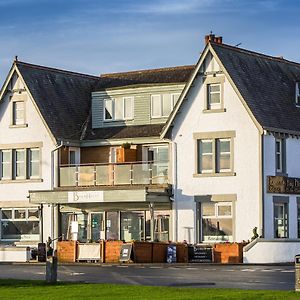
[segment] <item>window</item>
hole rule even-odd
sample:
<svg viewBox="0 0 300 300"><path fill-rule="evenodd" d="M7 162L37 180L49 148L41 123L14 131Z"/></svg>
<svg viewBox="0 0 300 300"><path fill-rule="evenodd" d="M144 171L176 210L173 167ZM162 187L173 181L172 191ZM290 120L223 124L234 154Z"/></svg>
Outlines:
<svg viewBox="0 0 300 300"><path fill-rule="evenodd" d="M1 153L1 179L10 179L12 175L11 170L12 172L11 161L12 157L11 156L11 150L2 150Z"/></svg>
<svg viewBox="0 0 300 300"><path fill-rule="evenodd" d="M40 178L40 148L29 148L25 149L21 148L23 149L18 149L0 150L1 161L0 170L0 180L12 180L38 178Z"/></svg>
<svg viewBox="0 0 300 300"><path fill-rule="evenodd" d="M176 93L177 94L165 94L151 95L151 117L153 118L168 117L172 111L175 105L179 98L180 94Z"/></svg>
<svg viewBox="0 0 300 300"><path fill-rule="evenodd" d="M295 101L296 105L300 105L300 82L296 82L295 97Z"/></svg>
<svg viewBox="0 0 300 300"><path fill-rule="evenodd" d="M121 98L111 99L106 99L105 101L104 116L104 120L109 121L128 120L133 119L133 97L125 97Z"/></svg>
<svg viewBox="0 0 300 300"><path fill-rule="evenodd" d="M300 203L298 199L297 208L297 222L298 234L298 238L300 238Z"/></svg>
<svg viewBox="0 0 300 300"><path fill-rule="evenodd" d="M275 147L276 171L278 173L283 173L286 171L285 168L285 140L283 139L276 139L275 142Z"/></svg>
<svg viewBox="0 0 300 300"><path fill-rule="evenodd" d="M232 202L206 202L201 204L202 210L202 240L205 242L233 241L233 233L232 210Z"/></svg>
<svg viewBox="0 0 300 300"><path fill-rule="evenodd" d="M24 179L25 177L25 149L17 149L14 151L15 155L14 163L15 173L15 178L18 179Z"/></svg>
<svg viewBox="0 0 300 300"><path fill-rule="evenodd" d="M12 104L13 109L12 110L12 125L24 125L25 123L25 102L23 101L13 101Z"/></svg>
<svg viewBox="0 0 300 300"><path fill-rule="evenodd" d="M29 178L39 178L40 176L39 170L40 160L40 153L39 148L31 148L33 149L29 149Z"/></svg>
<svg viewBox="0 0 300 300"><path fill-rule="evenodd" d="M197 174L214 173L228 173L233 172L233 136L226 138L209 138L197 139ZM195 136L197 137L197 133Z"/></svg>
<svg viewBox="0 0 300 300"><path fill-rule="evenodd" d="M288 203L274 203L274 237L277 238L287 238L288 236Z"/></svg>
<svg viewBox="0 0 300 300"><path fill-rule="evenodd" d="M209 110L216 109L220 109L221 107L221 84L219 83L214 83L212 84L208 84L207 87L207 101L208 101L207 105L207 109Z"/></svg>
<svg viewBox="0 0 300 300"><path fill-rule="evenodd" d="M206 173L213 172L213 141L211 140L200 140L198 144L199 152L199 165L198 163L199 168L198 172L201 173Z"/></svg>
<svg viewBox="0 0 300 300"><path fill-rule="evenodd" d="M39 240L40 225L39 224L39 212L37 208L18 208L16 209L2 209L1 212L0 224L1 228L1 240L32 240L36 241Z"/></svg>

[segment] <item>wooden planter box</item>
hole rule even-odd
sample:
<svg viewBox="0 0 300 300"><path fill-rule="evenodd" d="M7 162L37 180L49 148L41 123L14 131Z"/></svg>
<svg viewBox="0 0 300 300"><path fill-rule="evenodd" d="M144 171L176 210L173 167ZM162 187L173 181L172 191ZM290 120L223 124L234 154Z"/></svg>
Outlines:
<svg viewBox="0 0 300 300"><path fill-rule="evenodd" d="M243 243L221 243L219 244L215 244L214 247L213 251L214 261L216 263L242 263L243 261L243 247L246 245Z"/></svg>
<svg viewBox="0 0 300 300"><path fill-rule="evenodd" d="M77 242L75 241L58 241L57 244L57 253L58 261L61 262L75 262L77 253L76 254L77 246Z"/></svg>
<svg viewBox="0 0 300 300"><path fill-rule="evenodd" d="M153 244L154 243L148 242L133 242L133 254L134 262L137 263L150 263L152 262Z"/></svg>
<svg viewBox="0 0 300 300"><path fill-rule="evenodd" d="M105 241L104 244L104 249L103 254L104 252L103 261L103 262L110 263L115 263L119 262L120 256L121 247L123 243L123 241Z"/></svg>
<svg viewBox="0 0 300 300"><path fill-rule="evenodd" d="M177 263L188 263L188 248L186 244L176 244L176 253Z"/></svg>
<svg viewBox="0 0 300 300"><path fill-rule="evenodd" d="M152 262L155 263L166 263L167 259L167 248L169 244L167 243L163 243L155 242L154 244L153 242L152 255Z"/></svg>

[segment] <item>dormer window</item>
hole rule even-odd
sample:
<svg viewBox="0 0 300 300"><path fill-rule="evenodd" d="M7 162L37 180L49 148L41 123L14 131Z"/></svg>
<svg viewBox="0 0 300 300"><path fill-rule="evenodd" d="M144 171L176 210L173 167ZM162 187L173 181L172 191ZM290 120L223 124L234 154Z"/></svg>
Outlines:
<svg viewBox="0 0 300 300"><path fill-rule="evenodd" d="M296 82L296 86L295 97L295 101L296 105L300 106L300 82Z"/></svg>
<svg viewBox="0 0 300 300"><path fill-rule="evenodd" d="M131 120L133 119L133 97L122 97L124 98L107 99L105 100L104 115L104 120L107 121Z"/></svg>

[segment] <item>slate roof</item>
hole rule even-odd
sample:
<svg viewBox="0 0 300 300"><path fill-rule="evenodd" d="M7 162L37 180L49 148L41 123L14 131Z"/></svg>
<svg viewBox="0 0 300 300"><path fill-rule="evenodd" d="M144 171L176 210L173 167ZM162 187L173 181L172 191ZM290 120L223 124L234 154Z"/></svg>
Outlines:
<svg viewBox="0 0 300 300"><path fill-rule="evenodd" d="M150 137L159 137L164 124L155 124L151 125L118 126L103 128L99 128L88 131L84 138L86 140L109 139L120 139L127 138Z"/></svg>
<svg viewBox="0 0 300 300"><path fill-rule="evenodd" d="M57 140L79 140L82 132L83 127L89 113L91 98L91 91L96 83L99 79L99 77L92 76L51 68L39 66L17 61L16 64L36 103L51 132Z"/></svg>
<svg viewBox="0 0 300 300"><path fill-rule="evenodd" d="M83 139L87 140L115 138L144 137L159 136L163 125L151 125L120 127L113 127L97 129L91 129L91 92L100 88L103 89L115 87L120 87L135 84L174 83L185 83L188 79L195 66L187 66L117 73L105 74L99 77L62 70L17 61L15 62L51 132L57 140L69 140L78 141Z"/></svg>
<svg viewBox="0 0 300 300"><path fill-rule="evenodd" d="M274 128L291 131L296 131L300 132L300 108L295 105L295 83L300 80L300 64L276 57L269 56L254 52L223 44L210 43L211 45L235 84L256 119L264 129L274 129Z"/></svg>
<svg viewBox="0 0 300 300"><path fill-rule="evenodd" d="M96 84L95 90L102 90L102 89L141 84L153 84L176 83L186 83L195 67L195 65L188 65L186 66L170 67L164 68L145 70L126 72L117 73L103 74L100 77L101 80Z"/></svg>

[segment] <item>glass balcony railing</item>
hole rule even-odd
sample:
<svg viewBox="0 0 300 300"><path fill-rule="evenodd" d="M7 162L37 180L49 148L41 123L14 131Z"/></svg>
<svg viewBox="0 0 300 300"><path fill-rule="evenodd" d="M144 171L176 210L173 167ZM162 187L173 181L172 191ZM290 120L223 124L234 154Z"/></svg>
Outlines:
<svg viewBox="0 0 300 300"><path fill-rule="evenodd" d="M168 162L135 162L133 163L102 164L84 165L62 165L59 170L60 180L59 187L90 186L105 186L128 185L154 185L167 184L169 183L168 176Z"/></svg>

